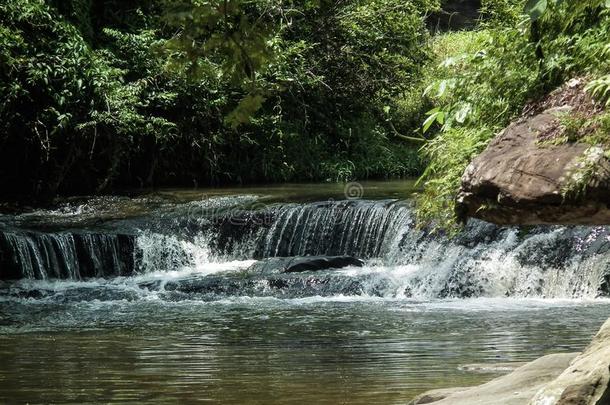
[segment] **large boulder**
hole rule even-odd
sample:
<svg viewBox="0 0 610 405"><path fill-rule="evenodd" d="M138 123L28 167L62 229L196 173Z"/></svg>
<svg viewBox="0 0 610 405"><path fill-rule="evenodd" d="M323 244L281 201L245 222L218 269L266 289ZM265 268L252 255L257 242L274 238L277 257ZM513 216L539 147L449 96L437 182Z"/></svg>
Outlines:
<svg viewBox="0 0 610 405"><path fill-rule="evenodd" d="M410 405L430 404L437 405L493 405L497 404L510 405L610 405L610 318L602 327L589 346L580 354L553 354L542 357L517 369L511 373L479 386L468 388L450 388L423 393L410 402Z"/></svg>
<svg viewBox="0 0 610 405"><path fill-rule="evenodd" d="M476 387L436 390L422 394L413 400L410 405L432 404L437 405L526 405L534 396L540 390L560 375L578 354L554 354L545 356L518 368L513 372Z"/></svg>
<svg viewBox="0 0 610 405"><path fill-rule="evenodd" d="M529 405L610 405L610 320L608 320L584 352L575 359L571 364L560 376L537 393Z"/></svg>
<svg viewBox="0 0 610 405"><path fill-rule="evenodd" d="M593 225L610 224L610 165L601 146L579 142L579 138L565 142L567 128L561 119L572 115L589 119L600 113L601 109L583 92L584 81L575 79L533 107L518 120L510 125L491 142L487 149L473 160L463 175L461 189L458 196L457 213L461 218L474 217L498 224L588 224ZM586 184L586 194L568 192L579 180ZM590 177L583 173L588 167L593 169Z"/></svg>

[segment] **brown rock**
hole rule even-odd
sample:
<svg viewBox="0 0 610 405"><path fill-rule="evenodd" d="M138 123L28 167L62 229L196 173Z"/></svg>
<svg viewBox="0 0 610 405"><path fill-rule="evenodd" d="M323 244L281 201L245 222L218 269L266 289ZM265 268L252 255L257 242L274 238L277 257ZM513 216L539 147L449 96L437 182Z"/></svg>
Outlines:
<svg viewBox="0 0 610 405"><path fill-rule="evenodd" d="M610 405L610 320L608 320L586 350L573 361L570 365L560 376L537 393L529 405Z"/></svg>
<svg viewBox="0 0 610 405"><path fill-rule="evenodd" d="M485 151L474 159L464 173L457 208L460 218L475 217L499 224L610 224L610 162L605 158L602 147L576 142L554 145L547 142L562 133L560 115L573 110L582 115L589 109L589 118L600 113L583 94L579 81L577 85L568 85L541 105L551 107L540 112L536 111L525 114L522 118L508 127L491 142ZM595 168L595 175L589 180L586 195L564 198L563 192L578 174L579 167L585 159ZM580 105L556 105L571 101ZM545 145L541 140L547 141Z"/></svg>
<svg viewBox="0 0 610 405"><path fill-rule="evenodd" d="M467 389L461 388L430 391L421 395L413 400L410 405L428 404L441 405L526 405L535 394L552 381L566 369L577 354L569 354L554 354L545 356L523 366L509 374L495 379L485 384Z"/></svg>

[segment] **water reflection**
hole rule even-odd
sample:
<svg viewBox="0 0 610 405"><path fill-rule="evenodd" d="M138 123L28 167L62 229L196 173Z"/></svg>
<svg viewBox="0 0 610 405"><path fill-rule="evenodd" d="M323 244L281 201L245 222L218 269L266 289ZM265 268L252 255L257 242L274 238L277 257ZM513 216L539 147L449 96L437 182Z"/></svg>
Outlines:
<svg viewBox="0 0 610 405"><path fill-rule="evenodd" d="M527 361L546 353L581 350L610 312L610 303L602 301L588 303L521 300L492 300L415 302L392 300L283 300L243 299L212 303L143 301L85 302L74 304L0 302L0 312L4 318L0 325L0 402L205 402L231 404L287 404L296 403L337 404L404 403L421 391L437 387L475 384L494 376L460 370L460 364Z"/></svg>

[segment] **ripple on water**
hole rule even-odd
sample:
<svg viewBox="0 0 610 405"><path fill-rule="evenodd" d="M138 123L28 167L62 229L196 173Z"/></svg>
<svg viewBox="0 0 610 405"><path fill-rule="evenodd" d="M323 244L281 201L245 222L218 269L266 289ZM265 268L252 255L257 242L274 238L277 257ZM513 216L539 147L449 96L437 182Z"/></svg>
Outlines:
<svg viewBox="0 0 610 405"><path fill-rule="evenodd" d="M193 301L168 302L162 299L66 302L47 301L0 302L0 401L80 402L85 401L119 402L134 401L168 402L202 400L232 404L246 403L342 403L359 404L404 402L421 391L435 387L475 384L498 374L494 370L484 374L469 372L463 366L474 363L509 363L527 361L546 353L581 350L610 312L610 303L606 301L559 301L499 299L432 301L421 302L373 297L314 297L294 299L236 297L215 302Z"/></svg>

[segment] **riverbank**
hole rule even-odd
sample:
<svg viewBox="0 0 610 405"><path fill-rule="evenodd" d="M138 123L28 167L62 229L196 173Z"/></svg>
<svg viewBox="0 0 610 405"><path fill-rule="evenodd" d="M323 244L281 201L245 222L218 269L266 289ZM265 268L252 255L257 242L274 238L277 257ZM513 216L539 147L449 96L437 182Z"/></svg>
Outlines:
<svg viewBox="0 0 610 405"><path fill-rule="evenodd" d="M521 367L507 375L500 377L482 385L469 388L465 387L449 388L430 391L420 395L410 402L410 405L428 404L433 405L489 405L493 404L514 405L605 405L610 403L610 318L595 336L589 346L581 353L553 354L542 357Z"/></svg>
<svg viewBox="0 0 610 405"><path fill-rule="evenodd" d="M459 218L468 215L481 217L500 223L520 224L543 223L608 223L604 208L606 204L610 121L607 110L610 80L607 50L610 16L607 3L601 0L571 1L528 1L524 11L530 16L523 21L519 16L509 24L476 31L472 34L456 36L455 53L448 54L436 78L428 88L436 108L430 111L428 123L431 131L437 130L436 136L424 145L423 152L430 160L425 175L424 192L419 199L420 218L437 223L440 228L456 229ZM505 207L522 208L521 212L506 213Z"/></svg>

